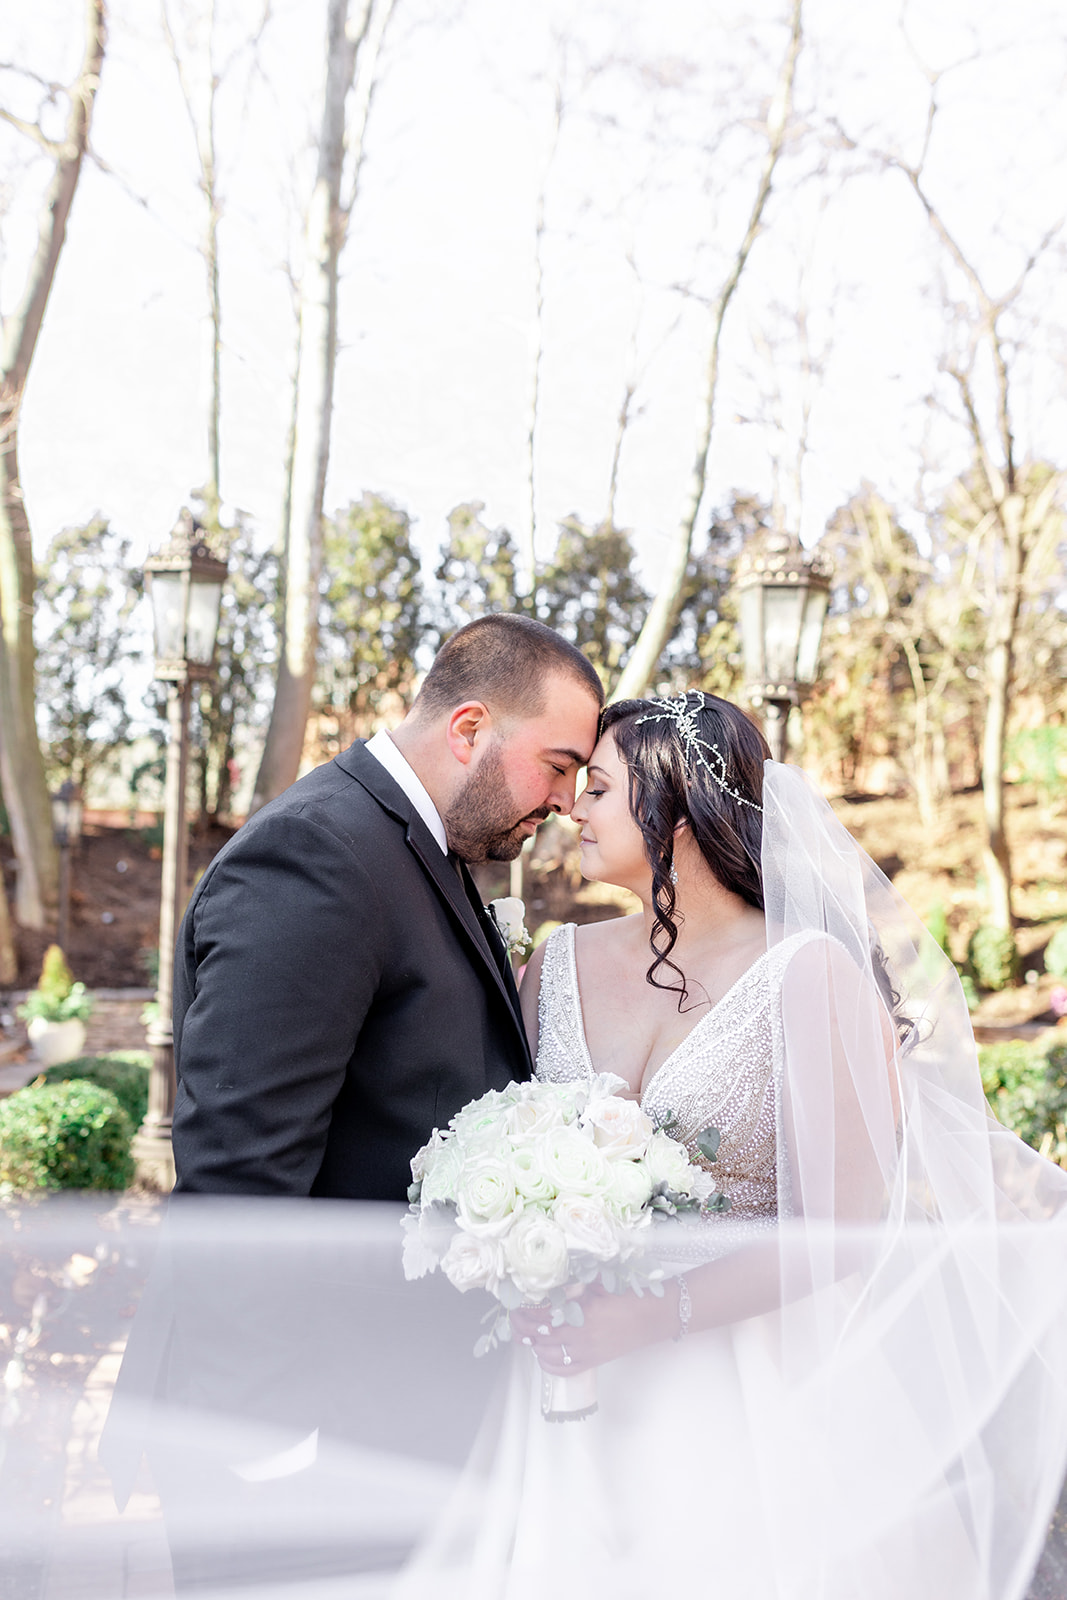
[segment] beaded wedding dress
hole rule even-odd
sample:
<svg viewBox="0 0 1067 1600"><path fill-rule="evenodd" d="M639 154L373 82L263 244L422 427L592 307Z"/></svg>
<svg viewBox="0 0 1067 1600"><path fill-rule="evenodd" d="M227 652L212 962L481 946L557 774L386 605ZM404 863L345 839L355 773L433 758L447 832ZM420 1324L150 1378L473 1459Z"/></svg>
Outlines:
<svg viewBox="0 0 1067 1600"><path fill-rule="evenodd" d="M531 1350L517 1349L497 1413L487 1421L454 1497L396 1592L452 1600L555 1600L702 1593L765 1600L1023 1600L1063 1474L1067 1436L1067 1176L992 1122L982 1094L972 1033L955 968L797 770L766 765L763 864L769 947L656 1071L641 1100L699 1160L694 1137L710 1123L722 1134L714 1174L732 1209L662 1231L656 1246L666 1270L713 1286L718 1325L624 1355L597 1369L598 1411L589 1420L555 1425L541 1418L539 1372ZM573 925L554 932L545 951L539 999L538 1077L562 1082L612 1068L609 1060L591 1061L583 1025Z"/></svg>

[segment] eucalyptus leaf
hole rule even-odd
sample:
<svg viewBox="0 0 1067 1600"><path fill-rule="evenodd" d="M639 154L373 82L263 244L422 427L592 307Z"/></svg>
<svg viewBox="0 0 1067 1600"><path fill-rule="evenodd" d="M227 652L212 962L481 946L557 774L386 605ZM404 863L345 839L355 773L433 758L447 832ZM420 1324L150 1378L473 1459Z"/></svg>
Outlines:
<svg viewBox="0 0 1067 1600"><path fill-rule="evenodd" d="M721 1132L715 1127L709 1124L696 1135L696 1145L701 1154L710 1162L714 1162L717 1157L721 1142Z"/></svg>
<svg viewBox="0 0 1067 1600"><path fill-rule="evenodd" d="M496 1341L492 1333L488 1333L479 1337L474 1346L473 1354L477 1358L485 1356L495 1345Z"/></svg>
<svg viewBox="0 0 1067 1600"><path fill-rule="evenodd" d="M422 1189L422 1180L415 1181L408 1187L407 1194L408 1200L412 1205L416 1205L419 1201Z"/></svg>
<svg viewBox="0 0 1067 1600"><path fill-rule="evenodd" d="M732 1207L732 1202L728 1196L720 1192L716 1192L708 1197L704 1203L705 1212L720 1213L729 1211Z"/></svg>
<svg viewBox="0 0 1067 1600"><path fill-rule="evenodd" d="M584 1313L580 1303L576 1298L568 1301L563 1314L563 1320L569 1325L575 1327L582 1327L585 1321Z"/></svg>

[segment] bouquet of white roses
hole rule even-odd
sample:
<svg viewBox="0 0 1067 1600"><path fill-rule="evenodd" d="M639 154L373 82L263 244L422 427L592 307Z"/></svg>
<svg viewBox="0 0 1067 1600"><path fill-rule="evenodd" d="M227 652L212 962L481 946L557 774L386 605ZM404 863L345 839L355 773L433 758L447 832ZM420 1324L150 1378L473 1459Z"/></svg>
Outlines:
<svg viewBox="0 0 1067 1600"><path fill-rule="evenodd" d="M553 1326L581 1325L584 1316L575 1290L598 1279L608 1291L662 1294L664 1274L648 1244L655 1219L730 1206L704 1170L690 1162L686 1150L632 1100L617 1095L626 1086L621 1078L605 1074L581 1082L519 1082L469 1103L412 1159L411 1209L405 1220L404 1271L412 1279L439 1267L458 1290L485 1288L500 1302L489 1314L490 1328L474 1347L477 1356L510 1337L509 1311L527 1303L544 1304ZM572 1407L558 1389L579 1379L558 1379L545 1401L546 1416L588 1414L596 1403ZM713 1160L718 1140L714 1129L706 1129L697 1144Z"/></svg>

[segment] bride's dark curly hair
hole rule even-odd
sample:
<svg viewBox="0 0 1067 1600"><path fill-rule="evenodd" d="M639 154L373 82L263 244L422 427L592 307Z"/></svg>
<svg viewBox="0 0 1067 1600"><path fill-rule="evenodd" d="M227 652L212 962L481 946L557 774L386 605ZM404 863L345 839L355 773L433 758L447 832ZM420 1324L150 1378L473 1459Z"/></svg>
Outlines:
<svg viewBox="0 0 1067 1600"><path fill-rule="evenodd" d="M716 747L722 761L723 788L695 756L688 759L677 721L661 715L662 705L650 700L629 700L609 705L601 715L600 733L610 732L628 771L630 811L640 829L652 874L654 925L650 941L654 959L645 977L649 985L678 993L680 1012L690 996L684 974L670 958L678 938L675 889L670 877L674 848L674 828L685 821L707 864L721 886L764 911L761 859L764 762L771 757L769 747L757 727L739 707L704 692L689 692L687 706L695 715L695 729L706 745ZM883 949L873 932L870 949L873 975L890 1014L899 1041L905 1048L916 1036L916 1023L906 1014ZM664 966L676 977L666 984L657 975Z"/></svg>
<svg viewBox="0 0 1067 1600"><path fill-rule="evenodd" d="M763 769L771 751L757 727L740 708L711 694L689 695L690 710L695 708L696 730L708 746L716 746L723 760L726 783L742 800L722 788L696 758L687 760L677 721L653 720L661 708L652 700L627 700L608 706L602 716L601 733L610 732L628 770L630 810L642 834L653 877L654 926L651 941L654 959L645 978L652 986L678 992L680 1011L689 995L684 973L670 958L678 938L675 889L670 879L677 823L686 822L708 866L721 885L761 911L764 906L761 866ZM664 967L676 976L672 982L662 982L658 974Z"/></svg>

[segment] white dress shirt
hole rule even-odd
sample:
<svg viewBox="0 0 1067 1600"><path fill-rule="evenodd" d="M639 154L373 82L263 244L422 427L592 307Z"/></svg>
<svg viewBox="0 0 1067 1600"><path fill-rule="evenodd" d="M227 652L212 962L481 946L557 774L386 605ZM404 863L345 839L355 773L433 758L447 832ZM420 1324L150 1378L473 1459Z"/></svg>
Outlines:
<svg viewBox="0 0 1067 1600"><path fill-rule="evenodd" d="M444 854L448 853L447 837L442 819L426 788L385 729L380 730L366 742L365 749L376 758L403 791L427 826Z"/></svg>

